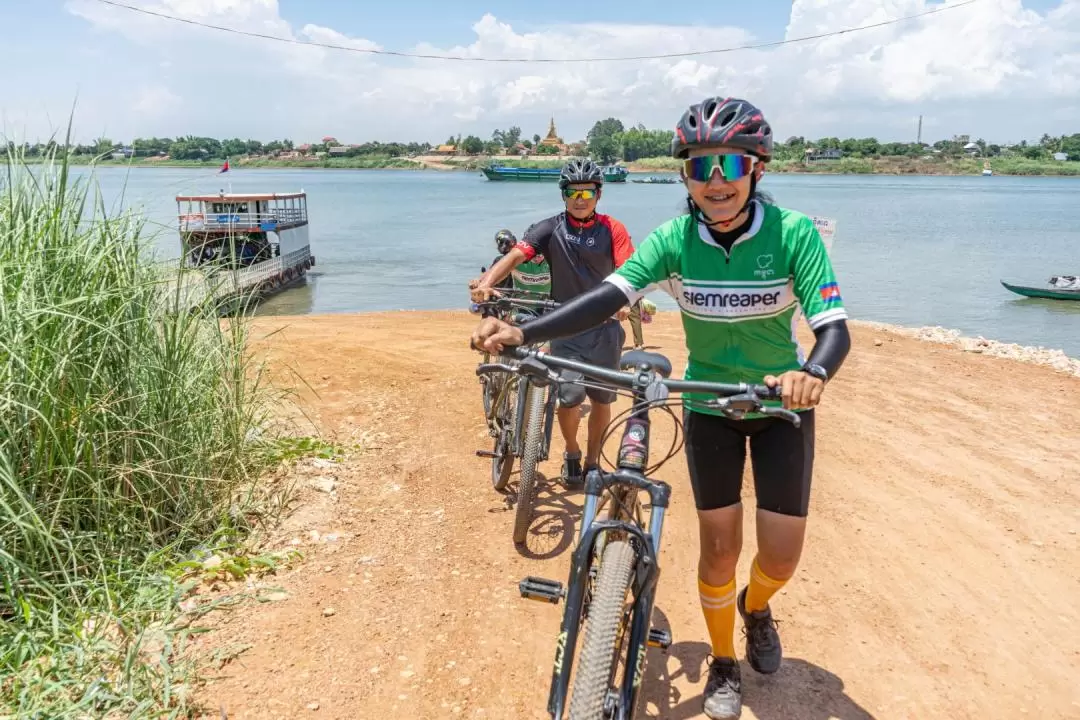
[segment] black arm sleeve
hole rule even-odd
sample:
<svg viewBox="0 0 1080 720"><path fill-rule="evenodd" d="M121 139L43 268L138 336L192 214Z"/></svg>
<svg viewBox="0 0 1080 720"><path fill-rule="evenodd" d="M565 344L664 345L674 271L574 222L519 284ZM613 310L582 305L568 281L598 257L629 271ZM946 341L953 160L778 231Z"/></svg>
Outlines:
<svg viewBox="0 0 1080 720"><path fill-rule="evenodd" d="M622 290L612 284L603 281L600 285L534 320L523 323L520 327L526 344L545 342L553 339L572 336L599 325L612 316L629 302Z"/></svg>
<svg viewBox="0 0 1080 720"><path fill-rule="evenodd" d="M842 320L823 325L814 331L816 341L807 362L819 365L826 369L830 379L834 377L848 354L851 345L850 334L846 322Z"/></svg>

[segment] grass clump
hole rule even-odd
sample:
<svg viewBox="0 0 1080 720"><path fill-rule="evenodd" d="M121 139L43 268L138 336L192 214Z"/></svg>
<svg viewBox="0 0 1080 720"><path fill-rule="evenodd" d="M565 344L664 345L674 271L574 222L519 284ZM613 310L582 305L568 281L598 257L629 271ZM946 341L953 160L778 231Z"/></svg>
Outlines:
<svg viewBox="0 0 1080 720"><path fill-rule="evenodd" d="M143 219L131 212L108 213L91 180L73 180L65 162L52 158L31 167L13 153L0 170L0 717L38 718L185 717L192 711L183 690L188 670L174 652L183 635L169 629L184 596L184 561L198 556L199 548L236 548L252 524L253 482L269 460L254 441L268 421L272 398L248 352L244 319L219 320L212 309L173 314L162 300L161 272L147 261ZM251 560L224 569L242 573Z"/></svg>

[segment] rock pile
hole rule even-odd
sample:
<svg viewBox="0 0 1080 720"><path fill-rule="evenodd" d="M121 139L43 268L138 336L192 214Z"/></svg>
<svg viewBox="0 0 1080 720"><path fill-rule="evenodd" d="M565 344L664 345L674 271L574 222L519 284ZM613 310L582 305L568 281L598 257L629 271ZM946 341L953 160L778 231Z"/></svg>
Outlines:
<svg viewBox="0 0 1080 720"><path fill-rule="evenodd" d="M1056 370L1080 377L1080 359L1069 357L1062 350L1000 342L982 337L973 338L962 336L959 331L938 326L915 328L908 328L884 323L861 321L858 325L917 339L957 347L965 351L1012 359L1018 361L1052 367Z"/></svg>

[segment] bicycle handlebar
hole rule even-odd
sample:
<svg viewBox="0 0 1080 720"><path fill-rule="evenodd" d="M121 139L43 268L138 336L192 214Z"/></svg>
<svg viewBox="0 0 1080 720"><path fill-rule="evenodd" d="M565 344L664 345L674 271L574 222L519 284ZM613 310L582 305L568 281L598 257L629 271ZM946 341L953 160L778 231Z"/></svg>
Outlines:
<svg viewBox="0 0 1080 720"><path fill-rule="evenodd" d="M718 399L706 403L732 417L739 418L748 411L761 413L767 416L781 417L798 427L801 421L797 414L786 409L764 406L759 402L763 399L780 399L782 391L780 385L773 388L763 385L719 383L702 381L671 380L651 370L650 386L657 383L670 391L682 393L694 392L717 395ZM586 377L616 387L627 389L638 387L641 381L639 373L618 371L551 355L541 350L519 346L505 348L502 356L523 362L516 367L496 363L478 366L477 374L496 371L519 372L535 375L535 370L531 372L524 361L537 360L545 366L577 372ZM546 380L553 382L567 382L558 375L548 370Z"/></svg>

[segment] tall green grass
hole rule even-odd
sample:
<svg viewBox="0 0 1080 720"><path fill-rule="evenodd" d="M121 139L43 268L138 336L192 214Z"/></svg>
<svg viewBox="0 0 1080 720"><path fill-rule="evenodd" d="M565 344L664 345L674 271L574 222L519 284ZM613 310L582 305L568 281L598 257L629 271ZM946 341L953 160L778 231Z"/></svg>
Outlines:
<svg viewBox="0 0 1080 720"><path fill-rule="evenodd" d="M73 180L65 163L54 159L31 167L13 155L0 170L0 717L154 717L185 716L184 671L172 650L168 623L176 616L181 590L171 569L195 550L233 541L246 530L248 481L261 469L252 439L267 422L270 397L248 352L244 319L219 320L211 309L190 313L168 313L160 272L147 262L144 220L130 212L109 215L91 180Z"/></svg>

